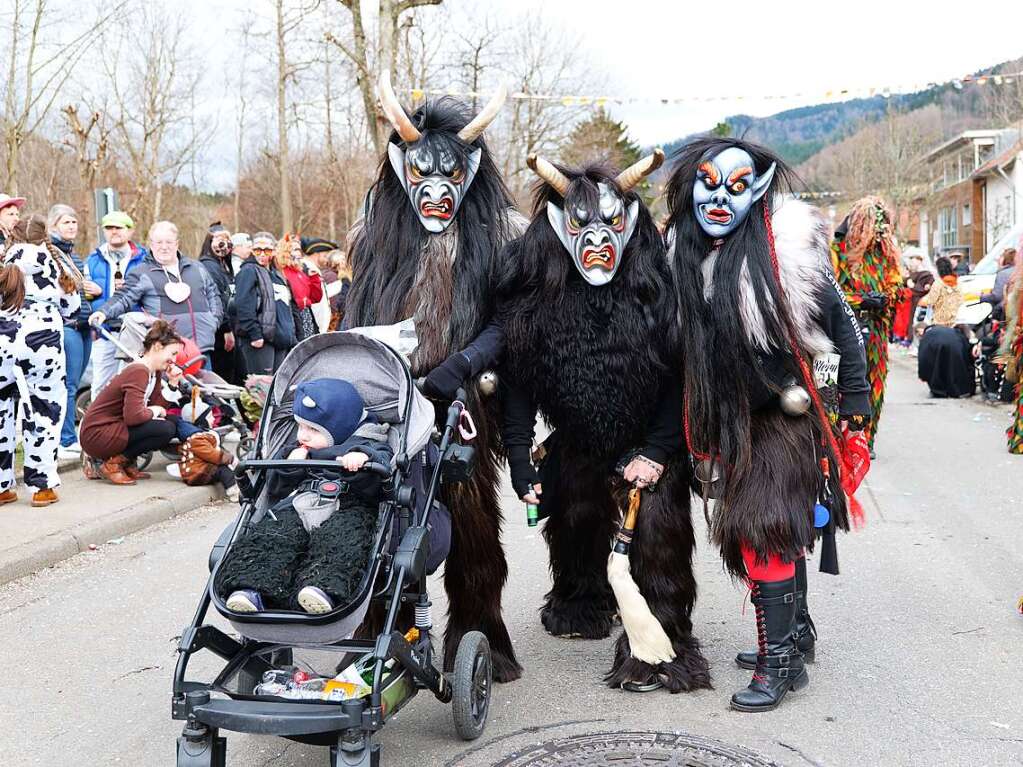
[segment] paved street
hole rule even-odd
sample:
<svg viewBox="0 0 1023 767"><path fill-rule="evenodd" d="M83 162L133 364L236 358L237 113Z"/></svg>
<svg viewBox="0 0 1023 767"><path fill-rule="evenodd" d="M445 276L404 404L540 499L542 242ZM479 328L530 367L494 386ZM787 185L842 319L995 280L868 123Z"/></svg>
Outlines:
<svg viewBox="0 0 1023 767"><path fill-rule="evenodd" d="M536 610L548 583L543 539L525 525L522 504L505 495L505 543L512 563L505 613L526 672L522 681L498 687L484 738L471 745L455 740L449 708L422 694L383 729L384 765L485 767L526 746L574 734L621 730L681 731L740 745L783 765L1023 765L1023 618L1014 609L1023 588L1023 459L1004 452L1008 407L990 408L973 401L930 401L906 358L894 366L877 446L879 458L860 495L868 516L867 528L840 540L841 577L810 574L810 604L821 637L810 687L770 714L748 715L728 711L727 697L750 677L731 663L735 650L754 644L753 614L742 588L729 581L701 531L697 566L702 591L693 620L712 668L716 689L689 695L632 695L604 688L598 679L611 658L611 641L558 640L544 634ZM23 765L170 765L181 724L170 720L170 686L175 644L205 582L207 551L233 513L223 504L205 507L0 588L0 640L5 652L0 688L0 763L8 767ZM228 735L228 765L325 766L326 751L272 739Z"/></svg>

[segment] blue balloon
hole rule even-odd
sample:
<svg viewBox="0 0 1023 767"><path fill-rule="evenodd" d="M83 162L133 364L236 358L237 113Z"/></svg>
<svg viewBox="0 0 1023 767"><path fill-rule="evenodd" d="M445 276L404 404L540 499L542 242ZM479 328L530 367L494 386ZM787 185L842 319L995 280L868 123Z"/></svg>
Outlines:
<svg viewBox="0 0 1023 767"><path fill-rule="evenodd" d="M814 524L815 528L822 528L827 525L830 519L830 512L828 508L819 503L815 505L814 512Z"/></svg>

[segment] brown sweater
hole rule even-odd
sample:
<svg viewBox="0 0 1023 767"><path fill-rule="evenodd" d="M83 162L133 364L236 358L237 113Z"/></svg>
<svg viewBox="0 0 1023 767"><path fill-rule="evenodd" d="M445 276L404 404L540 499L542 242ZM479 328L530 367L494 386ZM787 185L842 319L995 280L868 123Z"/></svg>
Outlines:
<svg viewBox="0 0 1023 767"><path fill-rule="evenodd" d="M132 363L112 378L96 400L91 403L83 419L80 431L80 442L85 453L92 457L105 460L121 453L128 444L128 428L140 425L153 419L153 412L147 407L151 404L167 408L168 404L161 394L161 383L158 376L147 402L145 394L150 374L148 368L142 363Z"/></svg>

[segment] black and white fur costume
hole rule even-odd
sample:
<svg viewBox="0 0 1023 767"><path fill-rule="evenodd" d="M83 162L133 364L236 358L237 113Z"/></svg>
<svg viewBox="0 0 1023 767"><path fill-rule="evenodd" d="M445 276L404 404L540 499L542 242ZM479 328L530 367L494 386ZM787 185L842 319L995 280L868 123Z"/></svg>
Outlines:
<svg viewBox="0 0 1023 767"><path fill-rule="evenodd" d="M544 212L549 200L571 210L581 196L597 197L599 184L617 185L614 176L595 166L582 171L561 171L572 180L564 200L549 184L538 187L532 221L525 235L508 246L500 259L505 272L500 284L500 316L507 346L503 369L504 438L517 494L533 484L528 458L537 411L554 431L544 444L546 455L540 469L540 515L548 517L543 533L548 543L553 584L542 610L542 622L551 635L601 638L610 635L616 607L605 569L627 488L615 468L637 453L666 466L655 490L646 492L630 555L633 577L671 641L676 658L653 667L632 656L625 631L617 640L612 668L605 678L610 686L659 680L673 692L710 686L708 666L693 635L690 617L697 591L692 569L694 538L690 515L690 466L681 448L681 387L666 336L675 311L662 240L645 206L640 204L636 229L625 247L617 273L604 285L589 284L575 267ZM624 194L626 206L638 199L634 191Z"/></svg>
<svg viewBox="0 0 1023 767"><path fill-rule="evenodd" d="M73 316L79 309L81 297L77 290L66 294L59 283L60 269L54 256L44 244L16 243L6 249L2 263L18 267L24 273L25 303L19 311L0 313L0 492L8 490L15 484L13 461L16 443L17 408L21 407L21 424L24 449L24 484L39 490L56 488L61 484L57 469L57 454L67 397L65 384L66 368L63 346L63 320Z"/></svg>
<svg viewBox="0 0 1023 767"><path fill-rule="evenodd" d="M815 543L813 509L823 490L819 462L824 450L835 467L838 461L822 443L822 430L813 412L793 418L778 408L778 394L787 382L801 380L787 340L778 330L781 323L771 298L766 300L754 286L748 263L741 267L733 313L716 316L714 276L718 258L736 256L719 244L698 262L705 318L717 317L707 325L739 325L760 372L747 370L747 409L733 420L747 423L746 451L741 438L735 440L723 495L716 501L711 532L732 575L746 577L741 548L744 542L765 559L770 552L792 562ZM830 229L818 211L805 203L778 195L770 199L772 225L786 310L794 328L801 353L807 358L837 352L841 356L838 379L840 416L847 417L869 413L862 334L830 271ZM668 260L682 301L687 300L683 284L691 278L696 263L683 264L674 230L669 232ZM828 479L831 517L838 528L848 530L849 522L844 493L837 481L837 471ZM731 394L722 384L724 376L708 369L710 381L690 382L690 392L702 385L720 410L717 417L724 421L728 406L720 401ZM695 452L706 448L708 442L722 443L698 429L694 406L690 405ZM729 352L712 343L709 365ZM681 314L680 333L693 332L694 324ZM696 365L695 355L689 354L686 365ZM709 343L719 331L711 329Z"/></svg>

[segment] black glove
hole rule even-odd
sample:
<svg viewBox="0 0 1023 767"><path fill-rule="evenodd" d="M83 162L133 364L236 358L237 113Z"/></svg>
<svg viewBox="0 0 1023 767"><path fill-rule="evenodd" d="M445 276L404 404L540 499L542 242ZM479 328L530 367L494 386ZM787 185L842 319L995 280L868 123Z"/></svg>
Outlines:
<svg viewBox="0 0 1023 767"><path fill-rule="evenodd" d="M429 396L439 399L453 399L457 391L464 383L471 372L471 366L469 361L461 352L455 352L426 376L423 385L423 391Z"/></svg>
<svg viewBox="0 0 1023 767"><path fill-rule="evenodd" d="M860 303L860 308L869 311L883 311L887 305L888 301L887 296L875 291L864 294L861 298Z"/></svg>
<svg viewBox="0 0 1023 767"><path fill-rule="evenodd" d="M508 449L508 460L512 485L517 496L522 497L534 492L534 485L540 483L540 478L530 459L530 448L525 446L517 446Z"/></svg>

